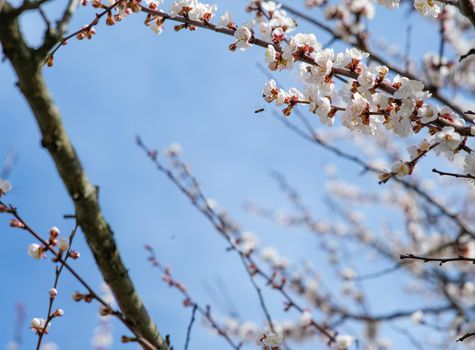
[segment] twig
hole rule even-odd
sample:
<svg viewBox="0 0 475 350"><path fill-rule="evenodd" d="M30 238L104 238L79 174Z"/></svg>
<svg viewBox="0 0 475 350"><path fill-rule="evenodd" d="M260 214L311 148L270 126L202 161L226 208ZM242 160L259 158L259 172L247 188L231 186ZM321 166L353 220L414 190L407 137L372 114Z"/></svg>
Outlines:
<svg viewBox="0 0 475 350"><path fill-rule="evenodd" d="M187 350L188 350L191 334L192 327L195 320L195 316L197 308L197 305L194 305L192 311L191 319L187 329L185 346L184 349Z"/></svg>
<svg viewBox="0 0 475 350"><path fill-rule="evenodd" d="M460 255L456 257L444 258L433 258L429 257L419 256L412 254L401 254L400 257L401 260L407 259L416 260L420 260L424 262L424 263L431 262L438 262L440 266L441 266L446 263L453 262L459 262L461 261L470 262L475 265L475 258L470 258L463 256Z"/></svg>
<svg viewBox="0 0 475 350"><path fill-rule="evenodd" d="M91 298L98 301L101 305L110 310L110 314L114 316L118 319L135 335L138 342L148 350L159 350L146 339L138 335L134 329L133 325L127 320L125 318L120 311L112 309L110 305L96 293L93 289L65 260L56 250L25 222L19 214L16 208L1 201L0 202L0 212L5 212L12 215L17 220L20 225L14 226L26 231L36 238L47 250L53 254L54 260L58 262L71 273L74 278L87 290Z"/></svg>
<svg viewBox="0 0 475 350"><path fill-rule="evenodd" d="M57 289L58 284L61 273L67 260L69 259L72 248L72 245L78 226L77 222L69 238L69 244L68 248L65 253L63 261L61 261L59 269L56 265L55 270L55 277L53 285L53 289ZM50 295L47 315L45 323L41 330L39 331L39 335L37 343L36 350L39 350L41 346L41 343L50 323L55 316L52 312L52 308L55 300L55 295Z"/></svg>
<svg viewBox="0 0 475 350"><path fill-rule="evenodd" d="M463 174L447 172L438 170L434 168L433 167L432 172L439 174L441 176L449 176L457 178L465 178L473 180L475 180L475 176L468 174Z"/></svg>

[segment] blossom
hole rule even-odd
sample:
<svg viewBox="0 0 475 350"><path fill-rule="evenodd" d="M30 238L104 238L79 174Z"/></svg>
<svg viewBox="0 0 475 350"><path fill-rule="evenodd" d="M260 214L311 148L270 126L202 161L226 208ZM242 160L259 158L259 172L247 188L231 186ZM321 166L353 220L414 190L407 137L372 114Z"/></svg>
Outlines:
<svg viewBox="0 0 475 350"><path fill-rule="evenodd" d="M63 237L58 240L57 245L60 252L63 252L69 249L69 241L65 238Z"/></svg>
<svg viewBox="0 0 475 350"><path fill-rule="evenodd" d="M414 0L414 8L424 16L428 16L437 17L441 11L441 5L439 1L431 0Z"/></svg>
<svg viewBox="0 0 475 350"><path fill-rule="evenodd" d="M397 76L394 80L395 84L399 85L398 90L394 93L394 97L399 99L416 98L422 98L423 94L424 85L422 82L415 80L411 80L405 77L401 77Z"/></svg>
<svg viewBox="0 0 475 350"><path fill-rule="evenodd" d="M194 9L198 4L198 0L179 0L172 3L172 4L170 8L169 13L171 17L182 16L188 15L188 13Z"/></svg>
<svg viewBox="0 0 475 350"><path fill-rule="evenodd" d="M251 40L253 35L252 33L252 29L254 25L255 24L251 21L244 24L240 26L235 30L234 34L234 38L237 40L235 44L231 45L232 50L237 48L241 50L242 51L249 49L252 45L249 40Z"/></svg>
<svg viewBox="0 0 475 350"><path fill-rule="evenodd" d="M12 189L12 186L10 182L1 178L0 179L0 198L2 194L6 194L8 192Z"/></svg>
<svg viewBox="0 0 475 350"><path fill-rule="evenodd" d="M426 124L436 120L438 117L438 108L428 104L424 104L418 111L418 116L420 119L422 123Z"/></svg>
<svg viewBox="0 0 475 350"><path fill-rule="evenodd" d="M44 258L44 248L38 244L34 243L33 243L28 246L28 255L29 255L35 259L41 259L43 256Z"/></svg>
<svg viewBox="0 0 475 350"><path fill-rule="evenodd" d="M475 176L475 153L472 152L472 153L467 154L464 160L464 172L469 175Z"/></svg>
<svg viewBox="0 0 475 350"><path fill-rule="evenodd" d="M311 324L312 322L312 314L310 310L307 309L303 311L300 316L300 322L303 326L307 326Z"/></svg>
<svg viewBox="0 0 475 350"><path fill-rule="evenodd" d="M453 160L454 155L454 151L459 147L463 139L461 135L455 131L454 127L450 126L445 126L442 130L435 134L434 141L440 144L435 148L437 155L444 153L449 160Z"/></svg>
<svg viewBox="0 0 475 350"><path fill-rule="evenodd" d="M275 61L276 57L276 51L274 47L274 46L269 44L265 51L265 62L267 63L271 63Z"/></svg>
<svg viewBox="0 0 475 350"><path fill-rule="evenodd" d="M360 73L357 80L361 87L367 90L372 89L375 85L375 80L376 76L374 71L366 66L367 65L363 65Z"/></svg>
<svg viewBox="0 0 475 350"><path fill-rule="evenodd" d="M378 0L378 2L380 5L384 5L385 7L389 9L398 8L399 6L400 0Z"/></svg>
<svg viewBox="0 0 475 350"><path fill-rule="evenodd" d="M220 18L219 22L216 24L216 28L221 29L226 28L233 29L235 25L234 24L232 16L232 14L226 11Z"/></svg>
<svg viewBox="0 0 475 350"><path fill-rule="evenodd" d="M217 10L217 5L213 4L213 5L201 3L197 3L192 10L188 13L188 17L192 20L198 21L202 20L203 21L209 22L214 15L214 14Z"/></svg>
<svg viewBox="0 0 475 350"><path fill-rule="evenodd" d="M47 321L43 318L33 318L30 322L30 328L37 333L43 332L47 333L49 328L50 328L51 322L49 322L45 330L46 322Z"/></svg>
<svg viewBox="0 0 475 350"><path fill-rule="evenodd" d="M159 5L161 5L163 4L163 0L145 0L145 4L151 9L157 9ZM113 3L116 1L112 1Z"/></svg>
<svg viewBox="0 0 475 350"><path fill-rule="evenodd" d="M265 83L263 94L264 100L269 103L275 100L276 101L276 105L279 106L283 104L287 96L286 95L285 91L281 90L283 89L277 89L276 82L272 79Z"/></svg>
<svg viewBox="0 0 475 350"><path fill-rule="evenodd" d="M405 162L401 161L397 161L392 165L391 170L397 177L403 177L409 175L411 172L411 167Z"/></svg>
<svg viewBox="0 0 475 350"><path fill-rule="evenodd" d="M265 345L271 348L276 348L280 346L283 342L283 335L278 333L269 332L265 332L263 337L262 342Z"/></svg>
<svg viewBox="0 0 475 350"><path fill-rule="evenodd" d="M356 273L353 269L349 268L343 268L340 272L341 277L346 280L351 280L355 278L356 277Z"/></svg>
<svg viewBox="0 0 475 350"><path fill-rule="evenodd" d="M409 153L411 161L412 160L413 160L420 156L420 155L430 150L431 144L429 140L423 139L418 146L414 145L408 147L407 149Z"/></svg>
<svg viewBox="0 0 475 350"><path fill-rule="evenodd" d="M315 34L310 34L298 33L290 39L289 44L283 49L282 58L288 61L294 61L294 55L309 55L315 51L321 49L321 44L317 40Z"/></svg>
<svg viewBox="0 0 475 350"><path fill-rule="evenodd" d="M352 344L354 339L352 336L346 335L338 335L336 338L336 343L338 350L348 350Z"/></svg>
<svg viewBox="0 0 475 350"><path fill-rule="evenodd" d="M183 151L181 146L179 143L175 142L174 142L170 144L165 148L164 153L169 157L176 157L182 154Z"/></svg>
<svg viewBox="0 0 475 350"><path fill-rule="evenodd" d="M411 321L415 324L420 324L424 321L423 320L424 315L422 311L419 310L414 312L411 315Z"/></svg>
<svg viewBox="0 0 475 350"><path fill-rule="evenodd" d="M249 321L245 321L247 322L242 323L239 330L239 335L241 339L249 341L253 341L256 339L259 332L259 327L254 323Z"/></svg>
<svg viewBox="0 0 475 350"><path fill-rule="evenodd" d="M269 262L271 262L278 256L278 252L276 248L272 247L266 247L262 249L261 252L260 256L262 260Z"/></svg>
<svg viewBox="0 0 475 350"><path fill-rule="evenodd" d="M244 232L241 237L239 243L242 253L246 254L250 254L256 248L258 244L258 240L255 234L251 232Z"/></svg>

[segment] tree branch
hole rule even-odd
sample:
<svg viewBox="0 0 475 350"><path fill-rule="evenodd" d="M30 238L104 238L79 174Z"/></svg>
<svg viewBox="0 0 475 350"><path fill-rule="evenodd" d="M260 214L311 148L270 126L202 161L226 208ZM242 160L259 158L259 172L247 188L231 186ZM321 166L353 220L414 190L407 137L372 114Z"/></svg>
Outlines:
<svg viewBox="0 0 475 350"><path fill-rule="evenodd" d="M6 2L0 15L0 39L5 57L10 61L18 78L18 85L33 113L40 129L42 137L42 144L52 157L61 178L66 187L68 192L74 203L77 221L85 235L89 246L92 251L97 264L105 280L112 290L128 324L142 337L147 340L156 348L162 350L169 350L169 346L164 341L148 314L129 276L128 271L123 263L111 229L102 214L97 197L97 190L89 180L63 126L60 113L53 101L42 75L41 67L43 58L27 45L20 31L19 23L12 6Z"/></svg>

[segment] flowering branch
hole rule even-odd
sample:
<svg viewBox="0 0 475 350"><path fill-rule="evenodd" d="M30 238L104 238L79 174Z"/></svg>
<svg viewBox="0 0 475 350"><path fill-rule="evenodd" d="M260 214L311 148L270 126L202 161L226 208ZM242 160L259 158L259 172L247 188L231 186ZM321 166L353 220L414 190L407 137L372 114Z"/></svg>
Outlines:
<svg viewBox="0 0 475 350"><path fill-rule="evenodd" d="M32 256L40 258L47 252L53 253L53 261L60 263L61 268L66 268L79 283L87 290L88 294L86 295L76 293L76 300L83 300L88 301L95 300L101 304L103 312L114 316L126 326L136 337L136 341L140 343L146 350L160 350L152 344L149 341L138 334L133 324L125 318L121 312L117 310L113 310L110 305L95 292L90 286L69 264L66 260L68 256L62 257L63 251L60 246L56 251L50 242L45 240L26 223L19 214L16 208L1 201L0 202L0 213L6 213L12 215L13 219L10 224L12 227L24 230L37 239L42 245L32 247L31 252ZM33 327L38 329L42 328L41 332L46 332L46 322L42 322L40 321L38 325L36 321ZM57 273L57 278L60 278ZM59 316L58 314L53 317ZM70 252L70 255L74 252Z"/></svg>
<svg viewBox="0 0 475 350"><path fill-rule="evenodd" d="M53 314L52 309L57 294L57 290L59 279L64 267L64 265L70 257L77 258L78 254L72 252L72 243L78 228L77 222L69 238L69 242L63 241L58 244L59 250L58 252L61 257L64 252L64 260L61 262L59 267L55 265L55 277L52 289L49 292L49 302L47 316L45 322L34 322L36 331L38 335L38 340L36 350L40 349L42 340L47 331L52 320L56 317L61 317L63 313L62 309L58 309ZM56 239L60 232L55 227L50 230L50 237L49 244L57 244Z"/></svg>
<svg viewBox="0 0 475 350"><path fill-rule="evenodd" d="M216 321L212 315L210 306L202 307L191 297L186 288L182 283L174 279L172 275L171 268L162 266L158 259L155 251L152 246L146 244L145 249L149 254L147 259L152 266L160 270L163 274L163 281L173 288L179 291L184 296L183 305L186 307L192 307L192 317L188 326L185 347L186 350L189 344L192 325L193 325L195 313L197 312L208 321L209 321L213 329L215 329L220 336L224 338L229 345L235 350L240 350L242 344L236 344L227 333Z"/></svg>
<svg viewBox="0 0 475 350"><path fill-rule="evenodd" d="M236 226L225 217L215 212L202 192L197 181L189 172L188 168L178 160L176 151L170 151L170 156L174 166L180 172L180 176L176 176L172 171L164 166L160 161L157 152L149 149L138 136L137 141L138 146L143 150L159 171L163 173L177 186L179 190L189 198L193 206L199 210L211 223L229 245L228 249L237 253L244 266L245 270L249 276L252 284L257 293L263 311L266 317L272 331L274 331L271 318L260 289L253 278L257 275L260 276L265 280L266 284L270 286L284 297L287 311L293 308L301 313L305 312L305 308L300 306L289 294L285 289L285 280L277 281L275 274L269 276L263 269L259 268L257 263L252 257L252 249L249 251L243 251L239 245L241 233ZM332 331L325 325L321 325L312 319L310 319L307 325L313 327L327 339L329 344L334 343L337 339L337 333ZM191 189L186 188L179 178L184 178L191 182Z"/></svg>

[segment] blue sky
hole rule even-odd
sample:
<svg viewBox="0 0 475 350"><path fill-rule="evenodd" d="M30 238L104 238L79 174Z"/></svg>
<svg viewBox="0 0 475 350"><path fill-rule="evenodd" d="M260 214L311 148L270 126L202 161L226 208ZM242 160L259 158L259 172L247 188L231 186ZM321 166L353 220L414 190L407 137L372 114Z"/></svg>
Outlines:
<svg viewBox="0 0 475 350"><path fill-rule="evenodd" d="M243 203L253 200L276 207L290 207L269 176L270 170L279 170L302 191L315 212L328 212L322 204L324 181L323 167L334 157L297 138L272 118L271 112L254 115L254 110L264 106L261 93L265 78L255 64L264 60L261 48L232 53L227 50L231 38L202 30L173 32L171 23L160 37L141 25L143 16L135 16L111 28L100 25L93 41L72 41L57 54L54 68L45 70L47 82L64 119L65 126L92 182L100 186L100 200L105 216L111 225L131 275L150 312L163 332L171 334L176 349L182 348L191 311L182 307L180 296L163 284L159 274L147 265L143 244L154 244L161 262L172 266L176 277L185 283L194 297L204 304L211 303L218 314L226 315L228 303L217 300L209 290L210 284L216 290L216 280L223 280L241 317L263 322L255 294L237 258L225 250L225 243L187 201L150 163L134 143L135 136L140 135L148 145L161 149L176 140L183 146L185 159L190 163L206 194L215 199L239 221L244 229L256 232L263 243L275 245L286 255L298 260L305 256L319 262L318 245L311 236L298 230L288 231L250 215L243 210ZM7 197L37 230L45 234L54 224L67 233L73 225L61 217L72 212L72 205L48 155L40 146L40 137L32 115L15 86L15 78L8 63L0 64L0 103L2 130L0 141L0 160L11 150L19 158L10 178L15 188ZM0 270L5 282L1 295L0 348L12 338L16 302L25 303L27 319L45 315L49 288L53 280L53 265L47 260L34 262L25 252L32 239L21 232L10 229L6 216L0 216ZM93 328L98 324L97 306L72 303L70 296L80 286L65 273L60 283L57 305L65 310L64 318L55 321L47 338L67 350L88 349ZM402 42L401 13L382 11L383 15L371 23L376 32L390 41ZM74 245L83 255L74 264L93 286L100 288L101 280L81 234ZM219 349L225 346L221 339L212 336L198 325L193 332L192 349ZM374 309L388 312L400 293L396 290L381 292L375 285ZM238 23L247 20L243 2L218 1L220 11L232 10ZM420 41L433 27L421 24L422 31L412 31L421 44L415 50L419 52L437 48L437 39ZM28 15L22 22L33 43L37 41L41 20ZM75 29L90 21L94 12L89 8L80 8L70 28ZM271 292L265 291L277 316L281 314L281 299ZM24 349L31 349L36 341L35 334L24 328ZM350 178L358 174L359 169L341 161L335 161ZM289 86L297 84L296 74L280 73L277 78ZM120 344L118 340L124 330L115 322L115 349L134 348ZM377 186L374 178L366 177L360 180L373 189ZM307 344L308 348L326 348L319 341ZM407 345L404 339L395 337L394 344ZM326 43L325 36L317 32L317 38Z"/></svg>

